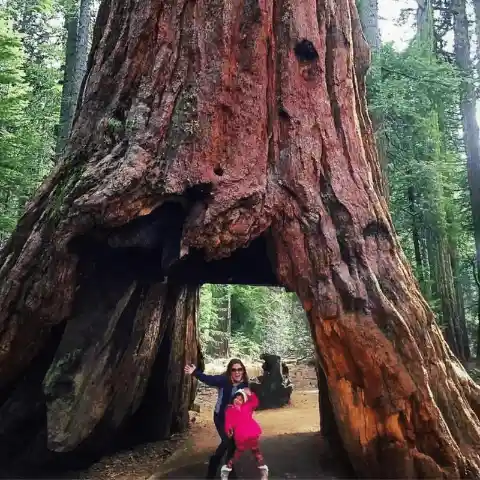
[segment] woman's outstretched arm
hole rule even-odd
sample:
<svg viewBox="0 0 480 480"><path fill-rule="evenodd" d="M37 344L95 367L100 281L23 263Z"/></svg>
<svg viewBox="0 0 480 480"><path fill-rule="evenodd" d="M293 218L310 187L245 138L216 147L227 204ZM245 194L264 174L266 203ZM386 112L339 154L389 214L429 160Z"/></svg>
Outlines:
<svg viewBox="0 0 480 480"><path fill-rule="evenodd" d="M223 375L208 375L204 373L197 369L195 365L186 365L184 369L185 373L189 374L195 377L200 381L205 384L212 387L217 387L219 388L224 386L226 382L226 377Z"/></svg>

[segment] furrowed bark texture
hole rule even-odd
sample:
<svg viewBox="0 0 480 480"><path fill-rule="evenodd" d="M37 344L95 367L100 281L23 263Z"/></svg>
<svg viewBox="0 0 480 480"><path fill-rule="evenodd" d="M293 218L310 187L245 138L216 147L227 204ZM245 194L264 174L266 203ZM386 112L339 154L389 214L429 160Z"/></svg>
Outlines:
<svg viewBox="0 0 480 480"><path fill-rule="evenodd" d="M83 100L65 159L35 197L3 253L0 301L0 377L5 409L22 384L25 372L35 369L38 397L16 394L26 416L45 407L49 449L77 453L86 445L112 438L117 429L159 420L153 438L184 426L192 387L180 374L183 361L196 361L198 349L192 311L198 278L227 281L269 279L260 268L263 257L271 259L277 281L298 293L308 313L329 399L322 407L331 414L325 436L339 439L358 475L369 477L477 477L480 473L480 391L448 348L400 250L380 188L381 176L365 103L364 76L370 59L353 0L238 0L107 0L101 5ZM233 274L220 278L223 262L229 262ZM253 251L255 262L233 261Z"/></svg>

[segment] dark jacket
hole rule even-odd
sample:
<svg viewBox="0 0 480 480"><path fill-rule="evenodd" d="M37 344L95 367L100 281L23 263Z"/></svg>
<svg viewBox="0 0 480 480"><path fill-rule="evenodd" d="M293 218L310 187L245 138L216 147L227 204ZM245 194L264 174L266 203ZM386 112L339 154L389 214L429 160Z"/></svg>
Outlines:
<svg viewBox="0 0 480 480"><path fill-rule="evenodd" d="M224 421L226 408L230 403L233 396L237 390L248 387L248 382L242 382L236 386L232 384L230 379L225 375L208 375L196 369L192 374L200 381L211 387L216 387L218 390L218 396L214 411L214 415L218 415L223 423Z"/></svg>

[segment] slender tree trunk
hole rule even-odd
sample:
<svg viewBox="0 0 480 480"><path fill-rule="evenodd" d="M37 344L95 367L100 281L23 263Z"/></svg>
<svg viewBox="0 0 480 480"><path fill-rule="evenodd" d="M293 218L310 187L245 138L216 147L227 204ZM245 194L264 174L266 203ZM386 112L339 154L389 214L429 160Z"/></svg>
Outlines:
<svg viewBox="0 0 480 480"><path fill-rule="evenodd" d="M80 0L76 45L75 66L74 86L73 90L75 95L75 109L80 101L81 103L81 90L82 82L86 74L87 70L88 56L90 48L90 35L92 15L92 0ZM72 118L72 125L73 123L73 116Z"/></svg>
<svg viewBox="0 0 480 480"><path fill-rule="evenodd" d="M431 0L417 0L417 10L416 14L417 32L417 39L421 41L428 49L433 55L434 49L433 19L433 13L432 4Z"/></svg>
<svg viewBox="0 0 480 480"><path fill-rule="evenodd" d="M432 288L432 300L438 304L438 312L441 322L445 329L445 337L447 342L455 355L463 361L468 360L468 353L464 348L464 333L456 295L455 281L451 265L451 259L449 254L447 242L442 228L437 228L432 221L431 225L428 231L427 241L429 252L430 271Z"/></svg>
<svg viewBox="0 0 480 480"><path fill-rule="evenodd" d="M227 313L226 318L226 355L227 359L230 355L230 351L231 329L231 291L229 288L228 295Z"/></svg>
<svg viewBox="0 0 480 480"><path fill-rule="evenodd" d="M480 78L480 41L479 43L480 35L480 0L473 0L473 3L475 15L475 32L477 41L476 42L476 48L475 63L477 78L477 83ZM477 93L477 99L478 97L478 91Z"/></svg>
<svg viewBox="0 0 480 480"><path fill-rule="evenodd" d="M470 45L469 24L466 9L466 0L454 0L452 6L454 13L454 47L456 62L465 79L462 94L460 106L461 110L463 127L463 136L467 159L467 170L471 204L476 253L477 276L480 276L480 149L479 130L476 115L476 104L477 98L475 94L473 68L470 56ZM480 8L477 1L475 1L476 27L477 34L480 30L479 15ZM478 292L479 330L480 328L480 288ZM480 50L477 36L477 57Z"/></svg>
<svg viewBox="0 0 480 480"><path fill-rule="evenodd" d="M381 41L379 25L378 0L365 0L360 3L360 7L359 14L362 26L363 32L367 41L367 42L372 50L377 51L381 45Z"/></svg>
<svg viewBox="0 0 480 480"><path fill-rule="evenodd" d="M460 276L460 272L458 258L458 252L455 240L456 240L449 231L448 240L448 252L450 259L452 275L453 275L454 290L456 302L456 315L459 320L459 338L461 338L461 342L464 361L469 361L471 357L470 343L467 326L464 298L464 292ZM447 220L451 226L455 221L451 214L447 214Z"/></svg>
<svg viewBox="0 0 480 480"><path fill-rule="evenodd" d="M474 269L475 282L477 289L478 304L477 309L477 341L476 358L480 360L480 283L478 280L480 277L480 267L479 250L478 246L480 242L478 239L480 236L476 229L475 234L475 238L477 249L476 248L477 253L476 272ZM474 0L473 2L475 14L475 18L476 46L476 64L477 86L480 78L480 0ZM479 93L477 89L476 99L479 99ZM473 209L473 197L472 199L472 211Z"/></svg>
<svg viewBox="0 0 480 480"><path fill-rule="evenodd" d="M423 261L424 273L424 286L423 293L426 299L429 301L432 299L432 287L430 265L429 254L427 234L427 230L426 225L420 225L421 235L420 233L421 251Z"/></svg>
<svg viewBox="0 0 480 480"><path fill-rule="evenodd" d="M219 314L220 322L217 341L218 343L218 349L216 349L216 355L222 358L228 358L230 349L229 347L231 332L231 289L228 287L222 291L222 295L219 301Z"/></svg>
<svg viewBox="0 0 480 480"><path fill-rule="evenodd" d="M414 247L415 261L417 269L417 277L422 288L424 287L424 281L423 262L420 245L420 238L418 224L418 215L416 207L415 198L415 190L413 186L409 186L407 194L409 203L409 210L412 220L412 239Z"/></svg>
<svg viewBox="0 0 480 480"><path fill-rule="evenodd" d="M65 27L67 34L67 38L65 50L65 62L60 117L58 136L56 149L57 155L62 153L66 145L73 123L78 99L82 82L86 72L89 47L89 40L91 17L91 0L80 0L78 6L73 0L72 5L67 6L65 16Z"/></svg>
<svg viewBox="0 0 480 480"><path fill-rule="evenodd" d="M65 147L70 131L72 125L75 105L74 93L76 57L76 47L78 24L78 13L76 8L68 8L65 14L65 29L67 33L67 37L65 49L65 59L63 83L58 134L56 149L57 155L61 153Z"/></svg>
<svg viewBox="0 0 480 480"><path fill-rule="evenodd" d="M447 241L444 235L440 244L438 261L441 272L439 280L440 284L440 295L443 313L443 317L447 319L447 323L452 330L451 335L453 339L451 345L455 355L464 362L468 360L468 355L464 348L464 332L462 328L462 321L458 307L458 303L455 286L455 279L453 274Z"/></svg>
<svg viewBox="0 0 480 480"><path fill-rule="evenodd" d="M381 46L381 38L379 26L378 4L378 0L365 0L360 3L359 14L363 32L373 55L378 53ZM385 136L382 130L384 121L381 112L372 112L372 124L374 128L378 152L378 156L382 174L382 191L388 202L389 196L389 192L388 177L387 173L388 169L387 143Z"/></svg>
<svg viewBox="0 0 480 480"><path fill-rule="evenodd" d="M477 331L476 346L476 359L479 360L480 358L480 307L477 313L478 315ZM479 277L477 268L475 260L472 260L472 267L474 280L477 288L478 292L480 292L480 277ZM479 301L479 308L480 306L480 299Z"/></svg>
<svg viewBox="0 0 480 480"><path fill-rule="evenodd" d="M149 376L153 391L159 377L167 407L156 410L156 420L168 426L174 418L184 427L191 383L181 377L181 365L199 353L192 335L184 342L189 323L185 296L180 296L199 272L206 282L215 274L222 282L271 278L297 293L307 311L328 394L331 428L323 433L329 439L336 436L358 476L373 478L470 478L480 475L480 391L446 345L398 244L381 190L381 174L366 108L364 78L370 60L354 1L277 0L267 1L108 0L101 4L84 99L75 123L67 156L37 193L3 252L0 274L0 380L4 413L13 398L22 398L22 418L8 417L18 438L43 437L33 421L27 435L20 427L24 418L49 418L43 428L51 449L78 455L83 445L97 438L105 445L150 397L144 381ZM36 401L18 389L37 388ZM157 312L166 295L169 314ZM146 335L165 326L167 334ZM25 383L27 369L34 371L31 382ZM228 264L229 276L217 274ZM96 395L78 397L84 389ZM72 431L72 424L82 424L78 432ZM155 431L160 437L167 427Z"/></svg>

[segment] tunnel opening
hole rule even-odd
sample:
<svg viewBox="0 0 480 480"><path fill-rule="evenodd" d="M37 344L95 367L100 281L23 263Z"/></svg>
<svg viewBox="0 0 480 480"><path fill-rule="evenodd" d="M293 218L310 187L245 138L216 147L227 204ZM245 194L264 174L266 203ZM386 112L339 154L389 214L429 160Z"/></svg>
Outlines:
<svg viewBox="0 0 480 480"><path fill-rule="evenodd" d="M248 372L250 387L259 399L259 408L255 415L263 431L261 445L266 462L273 462L270 468L275 475L284 470L293 476L301 476L307 473L303 468L303 454L295 456L292 450L311 451L314 444L318 449L321 445L318 403L318 395L315 353L306 315L297 295L277 286L262 286L247 284L203 284L200 290L199 324L200 338L207 374L222 374L231 358L241 359ZM211 417L217 394L216 390L200 383L197 390L195 414L201 426L192 431L192 439L210 438L210 449L214 451L216 439ZM243 478L254 478L256 469L253 457L246 454L239 461L236 472ZM196 469L181 465L169 473L175 478L201 475L201 468ZM200 457L204 452L206 442L202 441L194 453ZM278 461L277 451L286 453L284 461Z"/></svg>
<svg viewBox="0 0 480 480"><path fill-rule="evenodd" d="M94 228L85 235L73 239L69 245L69 250L79 256L81 265L95 266L99 271L111 272L117 277L128 271L130 276L145 282L167 281L173 284L201 285L206 283L217 284L243 284L271 286L278 286L278 281L272 267L273 252L268 232L254 239L246 246L233 251L230 256L217 260L206 260L204 252L197 249L190 249L187 255L181 257L180 249L182 233L188 211L181 202L167 202L149 214L135 219L124 226L111 229ZM89 274L82 271L81 277Z"/></svg>

